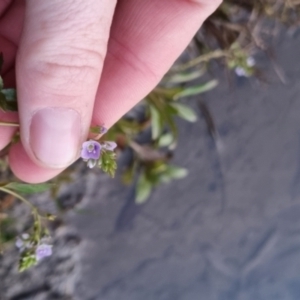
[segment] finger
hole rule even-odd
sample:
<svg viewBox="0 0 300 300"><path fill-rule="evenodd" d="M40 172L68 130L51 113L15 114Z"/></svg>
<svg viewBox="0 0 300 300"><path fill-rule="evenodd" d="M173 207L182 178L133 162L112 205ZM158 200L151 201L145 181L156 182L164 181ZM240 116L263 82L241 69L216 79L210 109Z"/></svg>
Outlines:
<svg viewBox="0 0 300 300"><path fill-rule="evenodd" d="M36 163L45 168L64 168L76 159L81 144L86 138L90 124L94 100L102 68L103 60L105 56L109 31L116 1L108 0L93 0L89 1L75 0L53 0L49 1L29 0L26 3L25 23L17 59L16 69L20 120L21 126L21 139L28 156ZM12 158L12 164L16 163Z"/></svg>
<svg viewBox="0 0 300 300"><path fill-rule="evenodd" d="M122 0L118 3L112 28L108 51L100 84L97 94L93 118L93 124L99 124L104 123L109 127L140 100L144 98L159 81L188 44L203 22L220 4L220 0L195 1L181 0L151 0L147 1L133 0Z"/></svg>
<svg viewBox="0 0 300 300"><path fill-rule="evenodd" d="M12 3L9 8L1 18L0 23L0 35L1 35L16 45L18 44L21 34L23 26L24 17L25 1L23 0L17 0L13 2Z"/></svg>
<svg viewBox="0 0 300 300"><path fill-rule="evenodd" d="M29 183L38 183L47 181L52 178L59 174L63 169L54 169L44 168L39 166L32 162L32 161L26 153L21 143L17 143L12 146L9 153L9 164L14 174L21 180L25 181Z"/></svg>
<svg viewBox="0 0 300 300"><path fill-rule="evenodd" d="M4 63L2 67L1 73L4 83L5 88L15 88L15 72L14 70L15 58L17 50L17 45L20 35L23 21L24 1L6 1L2 0L0 4L0 13L1 17L0 22L0 51L3 55L4 59ZM1 123L0 128L0 149L2 149L9 144L11 140L17 129L16 127L12 127L4 126ZM18 117L17 113L9 112L4 112L0 109L0 122L18 122Z"/></svg>

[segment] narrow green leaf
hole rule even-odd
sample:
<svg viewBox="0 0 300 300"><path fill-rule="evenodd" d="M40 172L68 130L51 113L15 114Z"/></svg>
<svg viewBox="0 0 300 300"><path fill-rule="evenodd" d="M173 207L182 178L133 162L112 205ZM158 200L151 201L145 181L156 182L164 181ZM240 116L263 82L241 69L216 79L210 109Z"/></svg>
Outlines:
<svg viewBox="0 0 300 300"><path fill-rule="evenodd" d="M158 111L156 107L151 104L149 104L150 114L151 115L152 137L153 140L157 139L160 135L162 130L162 118L159 111Z"/></svg>
<svg viewBox="0 0 300 300"><path fill-rule="evenodd" d="M166 170L160 174L159 179L160 182L163 183L168 183L176 179L181 179L187 176L188 174L188 173L187 169L175 166L167 166Z"/></svg>
<svg viewBox="0 0 300 300"><path fill-rule="evenodd" d="M4 85L2 77L0 75L0 92L2 90Z"/></svg>
<svg viewBox="0 0 300 300"><path fill-rule="evenodd" d="M169 88L161 87L157 87L147 96L150 97L153 95L160 96L168 100L173 100L173 97L179 93L185 90L184 89L183 87L176 87L172 88L168 87Z"/></svg>
<svg viewBox="0 0 300 300"><path fill-rule="evenodd" d="M135 202L138 204L142 204L146 202L150 195L151 194L152 186L151 182L149 182L145 176L145 174L141 174L138 180L136 187L136 195Z"/></svg>
<svg viewBox="0 0 300 300"><path fill-rule="evenodd" d="M183 73L176 74L166 78L166 82L171 83L182 83L191 81L196 79L204 75L205 71L204 67L203 69L194 71L193 72Z"/></svg>
<svg viewBox="0 0 300 300"><path fill-rule="evenodd" d="M185 178L188 174L188 170L184 168L175 166L168 166L168 167L165 173L169 175L171 179L180 179Z"/></svg>
<svg viewBox="0 0 300 300"><path fill-rule="evenodd" d="M26 194L39 193L46 191L53 187L54 184L49 183L35 184L29 184L14 182L13 182L6 184L4 187L6 188L22 194Z"/></svg>
<svg viewBox="0 0 300 300"><path fill-rule="evenodd" d="M197 95L211 90L217 86L218 82L217 80L212 80L208 82L207 83L196 86L190 87L185 89L181 92L177 93L173 98L174 100L178 100L179 98L191 96Z"/></svg>
<svg viewBox="0 0 300 300"><path fill-rule="evenodd" d="M194 112L195 111L186 105L179 103L171 103L170 105L177 110L177 115L182 118L190 122L196 122L197 120L197 114Z"/></svg>

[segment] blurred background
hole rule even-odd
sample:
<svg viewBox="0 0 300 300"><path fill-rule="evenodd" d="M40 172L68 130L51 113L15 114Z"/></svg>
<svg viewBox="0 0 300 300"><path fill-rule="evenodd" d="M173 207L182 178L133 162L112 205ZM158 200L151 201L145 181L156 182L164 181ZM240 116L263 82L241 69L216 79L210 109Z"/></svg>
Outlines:
<svg viewBox="0 0 300 300"><path fill-rule="evenodd" d="M31 220L30 210L12 199L3 196L0 205L1 239L5 249L0 257L0 300L81 299L86 300L300 300L300 100L300 66L299 62L300 36L299 21L300 3L296 1L267 1L250 4L245 0L226 2L205 24L186 51L154 91L109 131L108 138L118 141L118 170L115 180L98 170L90 171L83 163L77 163L54 181L60 186L48 192L30 197L30 201L45 211L55 212L59 217L49 225L54 239L54 254L23 274L17 271L18 253L13 244L14 237L28 227ZM3 174L9 173L3 165Z"/></svg>

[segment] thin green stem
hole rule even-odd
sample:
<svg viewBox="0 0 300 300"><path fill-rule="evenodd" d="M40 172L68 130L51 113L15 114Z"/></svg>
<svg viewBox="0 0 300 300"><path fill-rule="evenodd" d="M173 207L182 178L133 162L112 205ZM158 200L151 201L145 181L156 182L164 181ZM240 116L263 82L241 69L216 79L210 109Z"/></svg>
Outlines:
<svg viewBox="0 0 300 300"><path fill-rule="evenodd" d="M0 191L2 191L11 195L17 198L32 208L35 214L37 212L37 208L30 202L26 199L20 195L11 190L4 187L0 187Z"/></svg>
<svg viewBox="0 0 300 300"><path fill-rule="evenodd" d="M201 55L195 58L184 64L179 65L172 68L171 71L172 72L184 71L201 63L206 62L207 62L213 59L220 58L228 56L228 55L227 51L221 50L217 50Z"/></svg>
<svg viewBox="0 0 300 300"><path fill-rule="evenodd" d="M41 225L41 221L42 217L39 213L37 208L30 202L26 199L17 193L8 189L4 187L0 187L0 191L2 191L11 195L15 197L23 202L27 205L32 209L32 213L37 227L37 234L35 237L37 243L39 242L41 234L41 229L42 231Z"/></svg>

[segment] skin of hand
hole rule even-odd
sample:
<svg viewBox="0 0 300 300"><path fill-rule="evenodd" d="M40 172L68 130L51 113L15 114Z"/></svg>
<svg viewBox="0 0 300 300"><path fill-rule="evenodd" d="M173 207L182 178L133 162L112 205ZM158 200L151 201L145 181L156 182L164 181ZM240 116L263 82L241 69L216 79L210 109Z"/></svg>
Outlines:
<svg viewBox="0 0 300 300"><path fill-rule="evenodd" d="M86 140L90 125L103 124L107 127L111 126L154 88L188 44L204 21L220 5L221 0L66 0L42 1L38 0L0 0L0 52L4 54L3 78L6 87L17 87L19 108L18 114L0 112L0 121L19 121L21 130L21 142L12 146L9 155L9 163L14 174L23 181L34 183L42 182L52 178L77 159L82 142ZM0 150L8 144L14 132L14 128L0 127Z"/></svg>

